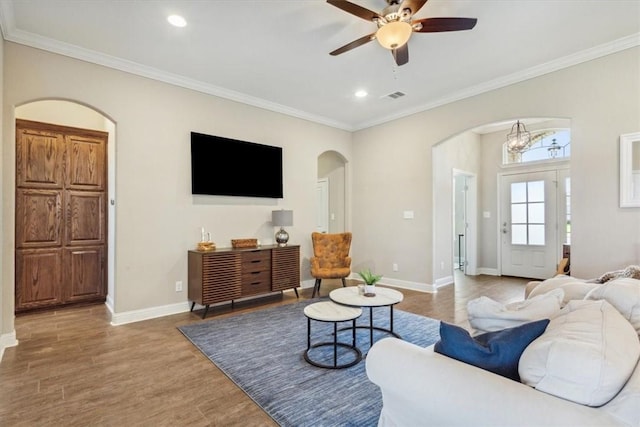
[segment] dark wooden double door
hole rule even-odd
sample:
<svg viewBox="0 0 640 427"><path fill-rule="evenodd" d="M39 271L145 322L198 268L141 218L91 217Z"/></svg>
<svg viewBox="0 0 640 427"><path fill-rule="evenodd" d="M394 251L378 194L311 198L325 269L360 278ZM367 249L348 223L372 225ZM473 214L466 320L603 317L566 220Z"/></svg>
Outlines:
<svg viewBox="0 0 640 427"><path fill-rule="evenodd" d="M16 120L16 259L16 312L83 302L104 301L106 296L107 173L107 133L22 120Z"/></svg>

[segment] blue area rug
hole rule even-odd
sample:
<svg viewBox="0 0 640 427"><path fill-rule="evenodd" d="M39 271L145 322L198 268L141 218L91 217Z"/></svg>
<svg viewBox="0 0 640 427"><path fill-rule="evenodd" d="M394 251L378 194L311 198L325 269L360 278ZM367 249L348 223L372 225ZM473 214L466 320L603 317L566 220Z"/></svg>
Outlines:
<svg viewBox="0 0 640 427"><path fill-rule="evenodd" d="M315 426L376 426L382 406L381 390L367 379L365 369L366 357L359 363L347 369L323 369L308 364L303 357L307 342L307 319L302 312L307 305L327 298L294 303L244 314L186 325L178 328L185 336L280 425L290 427ZM394 330L405 340L421 346L431 345L439 339L439 321L394 309ZM332 340L333 324L312 321L312 343ZM389 307L373 309L375 326L389 328ZM369 330L357 329L357 345L364 355L369 349ZM333 350L327 347L320 347L309 353L314 360L332 360ZM354 360L349 350L339 348L339 364L343 360ZM344 330L338 333L339 341L351 343L352 332ZM357 321L357 325L369 325L369 309L363 309L363 315ZM373 342L390 335L376 330ZM338 326L350 326L349 321Z"/></svg>

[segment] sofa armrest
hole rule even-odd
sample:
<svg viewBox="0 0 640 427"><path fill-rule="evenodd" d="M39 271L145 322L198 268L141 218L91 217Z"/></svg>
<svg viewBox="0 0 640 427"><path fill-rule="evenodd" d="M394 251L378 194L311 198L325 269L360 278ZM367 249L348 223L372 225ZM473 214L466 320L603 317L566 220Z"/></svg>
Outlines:
<svg viewBox="0 0 640 427"><path fill-rule="evenodd" d="M394 338L385 338L375 343L366 357L366 369L369 379L381 388L383 399L383 407L380 418L379 427L423 425L426 419L430 425L445 426L550 426L557 425L606 426L626 425L602 410L570 402L536 390L528 386L434 352L433 346L425 348Z"/></svg>

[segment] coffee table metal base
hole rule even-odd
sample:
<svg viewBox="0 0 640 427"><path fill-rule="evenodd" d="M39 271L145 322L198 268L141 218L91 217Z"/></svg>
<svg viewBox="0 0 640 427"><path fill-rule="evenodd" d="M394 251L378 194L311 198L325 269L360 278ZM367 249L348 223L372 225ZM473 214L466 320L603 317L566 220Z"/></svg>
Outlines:
<svg viewBox="0 0 640 427"><path fill-rule="evenodd" d="M357 329L365 329L369 330L370 340L370 346L372 346L374 341L373 337L374 331L378 331L386 333L391 335L397 338L402 339L400 335L393 330L393 306L390 306L390 329L377 326L373 325L373 307L369 307L369 325L356 325L354 320L354 326L349 326L343 327L339 329L340 331L344 330Z"/></svg>
<svg viewBox="0 0 640 427"><path fill-rule="evenodd" d="M394 332L394 306L403 300L403 296L401 292L390 288L378 287L374 296L372 297L362 294L358 287L349 287L332 290L329 296L331 300L336 303L352 307L369 308L369 325L358 325L353 327L359 329L368 329L370 337L370 346L373 346L374 340L374 331L380 331L401 339L401 336ZM389 307L389 328L374 325L373 312L373 308Z"/></svg>
<svg viewBox="0 0 640 427"><path fill-rule="evenodd" d="M355 365L362 360L362 353L356 346L356 318L360 316L362 312L360 308L356 309L349 307L340 306L331 302L319 302L306 307L304 311L307 321L307 348L304 354L304 359L313 366L330 369L336 369L347 368ZM333 323L333 341L311 344L311 320L317 321ZM318 347L333 347L333 364L319 362L311 358L309 351ZM352 340L351 344L342 342L338 342L338 322L352 321ZM354 357L351 361L344 363L338 363L338 347L346 348L352 353Z"/></svg>

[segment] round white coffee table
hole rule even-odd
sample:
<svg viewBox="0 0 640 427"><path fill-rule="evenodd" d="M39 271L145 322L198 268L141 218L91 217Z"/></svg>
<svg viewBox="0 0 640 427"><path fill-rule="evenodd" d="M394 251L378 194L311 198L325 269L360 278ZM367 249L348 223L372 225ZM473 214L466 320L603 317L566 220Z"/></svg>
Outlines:
<svg viewBox="0 0 640 427"><path fill-rule="evenodd" d="M304 308L304 313L307 318L307 348L304 354L304 359L309 363L317 367L333 369L347 368L356 364L362 359L362 354L356 345L356 319L362 315L362 308L349 307L329 301L312 303ZM311 320L323 322L328 322L333 323L333 341L311 344ZM322 347L325 346L333 346L333 364L326 364L313 360L309 355L309 351L313 348ZM353 331L351 344L343 343L337 341L338 330L337 323L351 321ZM337 347L343 347L352 351L355 357L352 361L338 364Z"/></svg>
<svg viewBox="0 0 640 427"><path fill-rule="evenodd" d="M373 345L373 331L376 330L388 333L398 338L402 338L398 334L393 331L393 306L403 300L403 294L397 290L376 286L376 291L375 296L366 296L360 292L359 287L350 286L336 289L330 292L329 296L332 301L339 304L354 307L369 307L369 326L364 325L354 326L354 328L365 328L370 330L370 345ZM390 323L388 329L373 325L373 307L385 307L390 307Z"/></svg>

